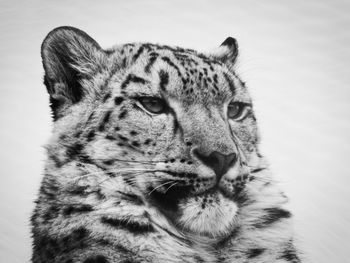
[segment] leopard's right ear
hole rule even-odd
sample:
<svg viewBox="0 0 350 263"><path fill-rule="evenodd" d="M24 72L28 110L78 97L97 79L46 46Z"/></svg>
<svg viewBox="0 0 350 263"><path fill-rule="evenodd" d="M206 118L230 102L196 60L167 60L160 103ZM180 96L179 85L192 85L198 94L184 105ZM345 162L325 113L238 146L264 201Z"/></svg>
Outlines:
<svg viewBox="0 0 350 263"><path fill-rule="evenodd" d="M90 92L87 87L83 85L84 80L88 80L102 65L107 55L93 39L84 32L78 29L71 27L60 27L51 31L46 37L42 44L41 51L43 66L45 71L44 82L50 95L51 106L55 120L64 115L63 113L69 106L78 102L86 95Z"/></svg>
<svg viewBox="0 0 350 263"><path fill-rule="evenodd" d="M238 54L238 47L237 40L231 37L228 37L219 47L211 51L209 54L212 57L219 60L224 63L229 67L233 67L236 61Z"/></svg>

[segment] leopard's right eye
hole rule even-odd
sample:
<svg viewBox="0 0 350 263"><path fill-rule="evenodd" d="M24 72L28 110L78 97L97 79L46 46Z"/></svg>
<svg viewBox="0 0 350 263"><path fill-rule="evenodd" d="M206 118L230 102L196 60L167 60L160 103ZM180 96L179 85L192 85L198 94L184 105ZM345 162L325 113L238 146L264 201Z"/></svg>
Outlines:
<svg viewBox="0 0 350 263"><path fill-rule="evenodd" d="M155 97L142 97L138 99L144 109L151 113L155 114L159 114L164 113L167 107L166 103L163 99Z"/></svg>
<svg viewBox="0 0 350 263"><path fill-rule="evenodd" d="M249 112L248 108L250 107L249 105L241 102L236 102L232 101L228 106L227 113L228 118L229 118L235 121L240 121L244 119L247 115Z"/></svg>

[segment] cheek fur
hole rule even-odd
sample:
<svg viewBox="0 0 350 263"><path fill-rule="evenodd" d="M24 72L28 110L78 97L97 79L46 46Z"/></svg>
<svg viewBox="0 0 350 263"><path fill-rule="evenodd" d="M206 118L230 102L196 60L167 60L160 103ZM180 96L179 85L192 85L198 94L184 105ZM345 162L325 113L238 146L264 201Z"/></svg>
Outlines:
<svg viewBox="0 0 350 263"><path fill-rule="evenodd" d="M239 139L239 143L245 147L248 152L252 151L252 148L256 148L258 141L259 138L257 129L255 121L247 120L245 122L241 123L232 123L230 124L232 133Z"/></svg>

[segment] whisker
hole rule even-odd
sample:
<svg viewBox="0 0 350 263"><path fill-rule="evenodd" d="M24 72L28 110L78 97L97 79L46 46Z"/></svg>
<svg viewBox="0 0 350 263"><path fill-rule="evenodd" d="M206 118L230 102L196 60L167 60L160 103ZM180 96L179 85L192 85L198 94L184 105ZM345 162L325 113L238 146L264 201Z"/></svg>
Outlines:
<svg viewBox="0 0 350 263"><path fill-rule="evenodd" d="M173 182L169 181L167 182L166 182L158 186L153 189L151 189L153 190L149 192L148 195L151 195L154 191L167 184L171 183Z"/></svg>
<svg viewBox="0 0 350 263"><path fill-rule="evenodd" d="M261 172L267 169L267 167L255 167L249 166L247 167L251 170L248 172L252 174Z"/></svg>
<svg viewBox="0 0 350 263"><path fill-rule="evenodd" d="M174 183L167 188L165 192L165 193L171 188L177 184L179 183L177 182Z"/></svg>
<svg viewBox="0 0 350 263"><path fill-rule="evenodd" d="M272 182L271 178L266 178L255 176L254 175L254 180L252 181L266 182Z"/></svg>
<svg viewBox="0 0 350 263"><path fill-rule="evenodd" d="M128 171L132 172L133 171L140 171L155 172L160 171L162 170L150 169L134 168L135 169L131 168L132 169L128 168L121 168L123 169L119 169L115 172L121 172Z"/></svg>
<svg viewBox="0 0 350 263"><path fill-rule="evenodd" d="M144 160L139 161L138 159L138 161L134 160L117 159L116 159L115 160L123 162L129 162L142 163L146 163L146 164L150 163L154 164L152 163L164 162L165 160L154 161Z"/></svg>
<svg viewBox="0 0 350 263"><path fill-rule="evenodd" d="M94 160L103 161L111 160L119 162L132 163L149 164L156 164L160 162L162 162L162 160L158 161L139 160L132 160L120 159L111 157L109 158L94 158Z"/></svg>
<svg viewBox="0 0 350 263"><path fill-rule="evenodd" d="M122 174L130 174L138 172L154 172L159 170L149 169L145 169L137 168L133 169L128 167L129 168L115 169L117 168L109 169L104 169L100 171L97 171L91 172L81 175L80 176L78 179L89 176L94 175L104 174L108 175L108 173L112 173L124 175Z"/></svg>
<svg viewBox="0 0 350 263"><path fill-rule="evenodd" d="M163 180L162 178L153 177L149 177L148 179L147 177L147 183L153 182L152 183L156 182L156 183L160 181L164 181ZM135 184L136 183L138 178L136 177L130 177L132 178L127 178L127 181L132 184Z"/></svg>

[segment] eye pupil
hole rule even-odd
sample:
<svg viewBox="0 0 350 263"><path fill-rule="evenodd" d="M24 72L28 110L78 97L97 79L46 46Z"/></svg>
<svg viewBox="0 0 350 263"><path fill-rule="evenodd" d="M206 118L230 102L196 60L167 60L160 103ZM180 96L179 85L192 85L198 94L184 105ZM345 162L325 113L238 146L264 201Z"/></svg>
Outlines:
<svg viewBox="0 0 350 263"><path fill-rule="evenodd" d="M165 102L161 99L157 98L145 97L144 98L140 98L140 101L143 107L148 111L152 113L158 114L163 112L165 109Z"/></svg>

